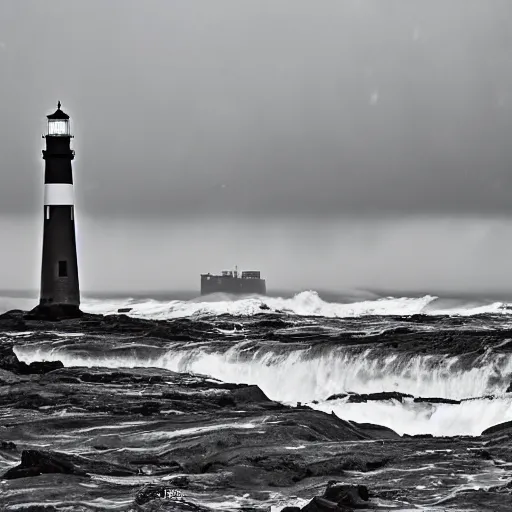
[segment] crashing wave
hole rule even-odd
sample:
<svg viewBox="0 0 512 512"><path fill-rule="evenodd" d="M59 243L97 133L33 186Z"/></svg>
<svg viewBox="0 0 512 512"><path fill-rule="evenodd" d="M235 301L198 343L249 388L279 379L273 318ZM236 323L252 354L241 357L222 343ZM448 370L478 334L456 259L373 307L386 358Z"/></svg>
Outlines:
<svg viewBox="0 0 512 512"><path fill-rule="evenodd" d="M352 318L368 316L407 316L420 314L431 315L455 315L468 316L482 314L511 314L504 303L498 302L487 304L465 304L460 302L449 304L435 296L428 295L418 298L397 298L391 297L348 303L325 302L315 291L304 291L290 298L266 297L255 296L230 299L222 294L214 300L203 298L187 301L177 300L165 301L128 299L119 301L95 300L85 300L82 306L85 312L104 314L115 314L119 308L132 308L128 315L140 318L165 320L174 318L212 316L226 314L236 316L251 316L263 313L283 313L300 316L310 316L332 318Z"/></svg>
<svg viewBox="0 0 512 512"><path fill-rule="evenodd" d="M223 348L210 344L169 344L165 346L133 345L100 350L85 350L84 346L71 341L71 345L39 344L20 345L14 348L19 358L27 363L44 360L61 360L65 366L144 367L155 367L181 372L190 372L208 375L226 382L257 384L271 398L285 402L323 400L335 393L352 392L363 394L387 391L401 391L414 395L458 399L492 395L504 395L512 378L512 356L490 352L479 356L459 356L394 354L388 356L377 350L359 350L328 346L319 350L309 347L265 345L258 346L251 342L241 342Z"/></svg>

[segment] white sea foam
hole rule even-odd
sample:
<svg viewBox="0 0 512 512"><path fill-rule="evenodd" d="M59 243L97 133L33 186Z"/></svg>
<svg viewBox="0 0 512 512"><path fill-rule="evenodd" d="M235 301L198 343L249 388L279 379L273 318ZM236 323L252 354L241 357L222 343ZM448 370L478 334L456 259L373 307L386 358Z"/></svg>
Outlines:
<svg viewBox="0 0 512 512"><path fill-rule="evenodd" d="M313 355L310 349L294 349L284 353L277 353L274 347L264 347L248 355L243 342L226 351L207 353L201 346L186 350L171 349L153 357L118 356L113 353L76 353L56 347L27 345L14 347L19 359L28 363L40 360L61 360L65 366L154 367L205 374L223 381L256 384L272 399L288 403L319 401L314 407L329 413L333 411L343 419L385 425L402 434L465 435L477 435L490 426L512 419L512 396L506 392L512 373L512 356L489 354L476 365L465 368L459 365L456 357L444 358L437 356L379 356L369 351L354 353L339 348L333 349L324 356ZM368 393L394 390L406 392L415 396L454 398L459 399L495 394L499 396L493 400L480 399L463 402L459 405L420 403L407 399L402 404L394 400L363 403L348 403L347 399L326 401L331 394L347 392Z"/></svg>
<svg viewBox="0 0 512 512"><path fill-rule="evenodd" d="M331 347L326 351L318 353L311 348L285 348L269 345L263 346L254 351L248 351L249 342L241 342L227 349L215 351L202 346L186 347L177 345L140 355L126 354L120 355L115 352L92 353L77 352L54 345L21 345L14 348L19 359L27 363L44 360L61 360L65 366L142 367L156 367L181 372L190 372L204 374L226 382L257 384L271 398L284 401L300 401L323 400L332 394L345 392L368 393L387 391L406 392L415 396L437 397L457 399L476 397L492 394L503 395L509 385L512 374L512 355L486 353L469 365L461 363L458 357L451 357L428 355L395 355L386 356L376 351L369 350L354 352L342 347Z"/></svg>
<svg viewBox="0 0 512 512"><path fill-rule="evenodd" d="M378 401L371 401L367 403L347 403L347 399L321 402L317 404L307 404L314 408L329 413L333 412L341 418L362 423L372 423L386 426L401 434L431 434L435 436L478 435L484 430L492 426L503 422L512 420L512 397L504 397L491 400L481 399L462 402L461 404L444 404L414 403L412 399L404 399L403 404L396 400Z"/></svg>
<svg viewBox="0 0 512 512"><path fill-rule="evenodd" d="M141 301L132 299L122 300L85 300L82 305L85 312L107 314L116 313L119 308L133 308L128 314L135 317L154 319L168 319L184 317L213 316L211 315L229 314L237 316L250 316L264 312L281 312L302 316L315 316L331 318L349 318L373 315L408 315L419 314L438 315L442 314L468 316L487 313L507 313L506 304L496 302L484 305L455 303L448 306L434 296L427 295L419 298L396 298L392 297L348 303L325 302L315 291L304 291L291 298L261 297L256 296L240 298L232 297L230 301L224 296L216 297L220 300L201 298L188 301L177 300L167 301L145 300ZM261 310L262 304L271 309Z"/></svg>
<svg viewBox="0 0 512 512"><path fill-rule="evenodd" d="M469 363L458 358L435 355L386 355L376 349L365 351L343 347L312 348L268 343L256 348L248 342L240 342L229 347L216 350L202 344L168 344L165 348L148 346L146 351L121 352L107 349L103 352L90 352L64 344L38 344L18 345L15 349L19 359L26 362L60 360L66 366L153 367L204 374L223 381L256 384L272 399L289 403L319 401L315 407L334 412L345 419L386 425L401 433L464 434L475 434L492 425L512 418L512 404L505 392L512 378L512 356L488 351ZM325 302L314 292L303 292L290 299L263 297L254 297L214 301L202 298L192 301L85 301L83 309L90 312L107 314L114 313L121 307L132 307L130 314L135 317L164 319L224 314L254 315L262 312L261 305L266 304L272 312L284 311L293 315L350 318L371 315L449 314L466 316L485 313L502 313L506 320L507 310L503 303L465 305L441 301L432 296L417 298L385 298L345 304ZM493 401L481 400L466 402L460 405L386 402L370 402L366 404L350 404L345 401L324 401L331 394L347 392L369 393L398 390L416 396L460 399L494 394L501 397Z"/></svg>
<svg viewBox="0 0 512 512"><path fill-rule="evenodd" d="M250 316L262 313L282 312L300 316L314 316L332 318L351 318L372 315L411 315L416 314L469 316L478 314L493 313L510 314L505 303L497 302L482 304L440 300L437 296L427 295L419 298L401 297L387 297L355 302L329 302L324 300L314 291L303 291L290 298L252 296L240 297L217 294L186 301L182 300L161 301L152 299L82 299L82 308L85 312L100 314L114 314L121 308L133 308L127 315L149 319L168 319L186 317L196 317L229 314L237 316ZM0 297L0 314L10 309L30 309L37 303L35 299ZM262 304L271 309L262 310Z"/></svg>

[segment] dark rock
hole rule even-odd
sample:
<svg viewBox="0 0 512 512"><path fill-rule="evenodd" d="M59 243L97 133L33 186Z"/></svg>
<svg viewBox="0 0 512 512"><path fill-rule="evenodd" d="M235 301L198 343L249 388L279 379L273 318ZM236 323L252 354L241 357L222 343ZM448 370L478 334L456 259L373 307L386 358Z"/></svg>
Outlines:
<svg viewBox="0 0 512 512"><path fill-rule="evenodd" d="M397 433L388 427L380 425L368 423L358 423L354 421L349 422L358 429L362 431L366 431L376 438L381 439L395 439L400 437Z"/></svg>
<svg viewBox="0 0 512 512"><path fill-rule="evenodd" d="M356 508L367 508L368 504L366 503L369 498L369 493L367 487L363 485L349 485L330 481L324 493L323 497L328 500L336 503L340 505Z"/></svg>
<svg viewBox="0 0 512 512"><path fill-rule="evenodd" d="M461 403L461 400L457 400L442 398L441 398L416 397L418 398L414 398L414 402L417 403L422 403L424 402L440 404L450 404L457 405Z"/></svg>
<svg viewBox="0 0 512 512"><path fill-rule="evenodd" d="M305 506L301 510L301 512L344 512L348 509L339 507L337 503L333 502L321 497L316 496Z"/></svg>
<svg viewBox="0 0 512 512"><path fill-rule="evenodd" d="M36 361L38 362L33 362L28 365L25 363L20 363L20 367L19 374L45 374L50 372L65 367L61 361L41 361L43 362Z"/></svg>
<svg viewBox="0 0 512 512"><path fill-rule="evenodd" d="M174 478L168 480L169 485L182 489L186 489L190 486L190 481L188 477L183 475L184 476L178 476Z"/></svg>
<svg viewBox="0 0 512 512"><path fill-rule="evenodd" d="M20 383L23 379L11 371L0 368L0 385L11 385Z"/></svg>
<svg viewBox="0 0 512 512"><path fill-rule="evenodd" d="M475 456L485 460L493 460L493 456L487 450L481 449L483 450L479 450L475 451Z"/></svg>
<svg viewBox="0 0 512 512"><path fill-rule="evenodd" d="M344 393L339 393L341 394L336 394L330 395L327 399L327 401L342 399L348 396L348 394Z"/></svg>
<svg viewBox="0 0 512 512"><path fill-rule="evenodd" d="M145 484L137 493L135 497L135 504L142 505L156 499L161 499L165 496L166 490L170 488L170 485L158 484Z"/></svg>
<svg viewBox="0 0 512 512"><path fill-rule="evenodd" d="M217 402L219 406L224 407L234 406L237 404L232 396L224 395L222 395L218 400L218 402Z"/></svg>
<svg viewBox="0 0 512 512"><path fill-rule="evenodd" d="M0 449L5 450L17 450L17 449L16 445L12 442L1 441L0 444Z"/></svg>
<svg viewBox="0 0 512 512"><path fill-rule="evenodd" d="M124 308L120 308L116 311L119 313L129 313L134 308L128 307Z"/></svg>
<svg viewBox="0 0 512 512"><path fill-rule="evenodd" d="M485 430L480 434L483 436L493 434L503 431L507 430L512 429L512 421L508 421L493 426Z"/></svg>
<svg viewBox="0 0 512 512"><path fill-rule="evenodd" d="M23 508L19 508L17 509L21 512L58 512L58 509L56 508L52 505L28 505L27 507L23 506Z"/></svg>
<svg viewBox="0 0 512 512"><path fill-rule="evenodd" d="M348 403L361 403L369 401L394 400L401 402L403 401L403 398L412 398L414 396L398 392L379 392L381 393L361 394L354 394L349 396Z"/></svg>
<svg viewBox="0 0 512 512"><path fill-rule="evenodd" d="M300 507L292 506L287 506L282 509L281 508L281 512L300 512Z"/></svg>
<svg viewBox="0 0 512 512"><path fill-rule="evenodd" d="M270 310L271 308L267 305L263 303L259 306L260 310Z"/></svg>
<svg viewBox="0 0 512 512"><path fill-rule="evenodd" d="M3 476L4 479L12 479L36 476L45 473L56 473L71 474L83 476L88 476L85 472L77 467L67 459L65 455L47 451L31 450L23 450L21 456L21 464L8 470Z"/></svg>
<svg viewBox="0 0 512 512"><path fill-rule="evenodd" d="M194 512L206 512L211 509L186 501L180 491L171 485L155 484L147 484L137 492L134 502L136 506L145 506L142 508L137 508L134 510L155 511Z"/></svg>
<svg viewBox="0 0 512 512"><path fill-rule="evenodd" d="M250 402L251 403L272 402L261 389L256 385L244 385L232 390L231 394L235 400L238 404Z"/></svg>
<svg viewBox="0 0 512 512"><path fill-rule="evenodd" d="M131 409L131 412L135 413L139 413L143 415L144 416L150 416L154 414L158 414L159 413L161 408L161 404L158 402L145 402L139 407L135 407Z"/></svg>
<svg viewBox="0 0 512 512"><path fill-rule="evenodd" d="M12 345L7 345L0 344L0 368L6 370L10 371L14 373L19 373L20 369L22 365L14 352Z"/></svg>
<svg viewBox="0 0 512 512"><path fill-rule="evenodd" d="M24 318L26 313L21 310L12 310L0 315L0 324L3 329L7 329L17 331L26 330L26 324Z"/></svg>
<svg viewBox="0 0 512 512"><path fill-rule="evenodd" d="M512 381L506 390L506 393L512 393Z"/></svg>
<svg viewBox="0 0 512 512"><path fill-rule="evenodd" d="M28 313L25 315L25 319L29 320L50 321L58 321L68 319L76 319L81 318L84 314L79 308L78 306L70 305L60 304L58 305L38 305Z"/></svg>

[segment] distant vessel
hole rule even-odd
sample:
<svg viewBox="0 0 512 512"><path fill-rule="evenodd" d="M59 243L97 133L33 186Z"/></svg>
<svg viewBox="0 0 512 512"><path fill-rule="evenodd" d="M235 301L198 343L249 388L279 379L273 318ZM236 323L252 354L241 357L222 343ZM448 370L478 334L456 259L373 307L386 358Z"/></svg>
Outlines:
<svg viewBox="0 0 512 512"><path fill-rule="evenodd" d="M205 295L214 293L251 294L266 295L266 280L261 278L260 271L244 271L239 274L238 269L234 271L222 271L221 275L201 274L201 295Z"/></svg>

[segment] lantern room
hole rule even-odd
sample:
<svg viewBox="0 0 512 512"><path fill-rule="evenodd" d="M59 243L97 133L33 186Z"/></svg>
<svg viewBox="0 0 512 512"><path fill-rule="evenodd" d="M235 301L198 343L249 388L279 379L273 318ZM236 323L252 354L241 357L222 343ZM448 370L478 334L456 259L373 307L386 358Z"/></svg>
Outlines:
<svg viewBox="0 0 512 512"><path fill-rule="evenodd" d="M64 137L71 137L70 130L69 116L60 109L61 105L60 100L57 106L58 108L54 113L47 116L48 122L47 136Z"/></svg>

